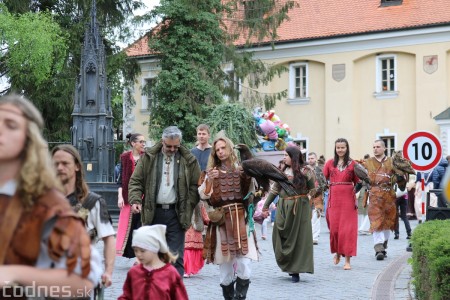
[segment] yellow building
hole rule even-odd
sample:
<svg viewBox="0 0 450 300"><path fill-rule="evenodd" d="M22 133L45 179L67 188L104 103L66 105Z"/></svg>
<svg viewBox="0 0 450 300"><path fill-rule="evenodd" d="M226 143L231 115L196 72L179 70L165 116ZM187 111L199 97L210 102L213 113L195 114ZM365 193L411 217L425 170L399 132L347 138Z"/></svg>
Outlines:
<svg viewBox="0 0 450 300"><path fill-rule="evenodd" d="M372 154L372 142L380 137L385 140L390 151L401 149L407 137L414 131L423 130L432 132L440 138L445 156L450 154L450 92L448 88L450 79L450 6L447 0L363 0L319 1L299 0L299 6L290 12L290 21L283 23L278 32L279 37L273 50L269 44L253 48L256 57L270 64L284 64L290 71L273 80L268 86L260 88L261 92L275 92L288 89L288 97L277 103L274 109L283 122L289 124L292 136L302 141L305 148L331 158L334 152L334 141L341 137L349 139L352 158L360 159L367 153ZM140 88L145 81L156 77L158 68L157 62L149 53L145 37L128 48L128 55L137 58L141 66L142 75L134 88L136 106L130 110L134 120L126 122L125 135L129 128L135 131L146 132L146 127L140 124L148 120L147 99L141 96Z"/></svg>

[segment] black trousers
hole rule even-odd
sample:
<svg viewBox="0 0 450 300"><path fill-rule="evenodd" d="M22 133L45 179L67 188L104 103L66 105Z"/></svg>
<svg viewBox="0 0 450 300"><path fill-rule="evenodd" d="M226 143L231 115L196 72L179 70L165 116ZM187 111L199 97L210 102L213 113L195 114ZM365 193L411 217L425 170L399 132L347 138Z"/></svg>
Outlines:
<svg viewBox="0 0 450 300"><path fill-rule="evenodd" d="M400 215L401 220L404 222L407 234L410 235L411 233L411 229L409 221L406 214L407 214L407 209L408 205L407 201L404 197L400 197L396 199L397 216ZM396 222L395 233L395 234L399 235L399 222ZM399 211L400 209L400 213L399 215Z"/></svg>
<svg viewBox="0 0 450 300"><path fill-rule="evenodd" d="M444 193L436 193L438 199L437 204L438 207L442 207L446 208L447 207L447 203L445 198L443 194Z"/></svg>
<svg viewBox="0 0 450 300"><path fill-rule="evenodd" d="M180 225L176 211L174 208L170 209L165 209L156 207L155 216L152 225L157 224L162 224L167 226L166 231L166 238L168 246L171 252L178 255L178 257L174 265L174 266L183 278L184 272L184 255L185 233L184 229Z"/></svg>

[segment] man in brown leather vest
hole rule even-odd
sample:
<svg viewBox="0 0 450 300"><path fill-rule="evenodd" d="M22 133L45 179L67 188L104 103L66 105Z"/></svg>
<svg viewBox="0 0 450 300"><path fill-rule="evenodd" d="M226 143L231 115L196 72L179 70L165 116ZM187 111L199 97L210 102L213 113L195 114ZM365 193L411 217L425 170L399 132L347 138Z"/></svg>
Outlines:
<svg viewBox="0 0 450 300"><path fill-rule="evenodd" d="M396 200L395 192L392 185L398 181L398 177L394 172L392 158L385 155L386 146L383 140L375 140L373 144L373 149L374 157L366 159L363 163L367 170L369 175L371 187L369 191L369 204L368 213L371 225L370 230L373 234L375 256L377 260L383 260L387 255L388 240L390 236L390 232L395 230L395 225L398 221L398 217L396 211L395 198Z"/></svg>
<svg viewBox="0 0 450 300"><path fill-rule="evenodd" d="M73 211L62 193L57 190L58 182L49 158L47 144L41 134L44 122L39 112L29 100L17 95L13 95L0 98L0 299L19 299L38 296L53 297L66 297L85 296L94 285L99 274L99 260L92 260L90 243L82 221ZM13 295L23 295L18 297Z"/></svg>
<svg viewBox="0 0 450 300"><path fill-rule="evenodd" d="M104 244L103 250L105 269L101 278L104 286L109 287L112 283L112 274L114 266L115 256L115 233L107 207L106 201L99 195L90 191L84 177L84 172L82 160L76 148L71 145L65 144L56 146L52 150L52 156L53 162L57 171L57 175L63 185L67 199L72 207L85 222L86 227L92 243L96 243L100 238Z"/></svg>
<svg viewBox="0 0 450 300"><path fill-rule="evenodd" d="M256 241L254 234L247 234L246 217L246 203L244 199L249 192L254 192L254 185L251 178L244 174L239 166L232 142L227 137L220 137L215 139L208 164L206 177L199 188L200 199L206 200L215 208L215 212L209 213L211 222L207 231L203 255L209 263L220 264L220 284L223 291L223 295L226 300L237 299L245 299L249 287L251 270L250 266L251 260L258 260ZM237 278L233 277L236 270Z"/></svg>

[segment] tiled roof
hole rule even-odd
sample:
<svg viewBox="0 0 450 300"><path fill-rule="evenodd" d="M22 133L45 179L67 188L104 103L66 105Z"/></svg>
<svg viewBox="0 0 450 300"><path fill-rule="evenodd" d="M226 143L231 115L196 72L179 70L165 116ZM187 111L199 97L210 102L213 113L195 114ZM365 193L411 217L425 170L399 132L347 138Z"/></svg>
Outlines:
<svg viewBox="0 0 450 300"><path fill-rule="evenodd" d="M450 1L446 0L403 0L401 5L393 6L381 6L381 0L320 0L316 1L306 0L300 0L300 6L290 11L289 15L291 20L282 24L278 30L279 41L310 39L380 31L402 29L449 23L450 23Z"/></svg>
<svg viewBox="0 0 450 300"><path fill-rule="evenodd" d="M148 46L148 34L146 34L135 42L129 46L125 49L127 56L133 57L144 56L150 54L150 50Z"/></svg>
<svg viewBox="0 0 450 300"><path fill-rule="evenodd" d="M381 6L381 0L298 0L299 6L289 12L290 20L283 23L277 30L279 42L288 41L306 40L383 31L388 31L437 25L450 24L450 0L403 0L401 5L393 6ZM137 56L149 54L149 50L147 46L147 37L143 37L127 49L127 55L132 56ZM241 40L236 44L242 44Z"/></svg>

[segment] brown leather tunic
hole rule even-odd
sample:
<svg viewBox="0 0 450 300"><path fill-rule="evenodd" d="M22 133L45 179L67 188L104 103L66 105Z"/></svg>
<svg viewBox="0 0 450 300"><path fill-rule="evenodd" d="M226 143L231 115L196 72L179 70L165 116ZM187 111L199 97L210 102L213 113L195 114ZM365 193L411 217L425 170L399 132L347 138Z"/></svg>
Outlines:
<svg viewBox="0 0 450 300"><path fill-rule="evenodd" d="M219 207L230 204L235 203L242 203L243 199L248 191L250 180L250 178L246 178L246 176L241 174L240 170L236 170L232 171L224 172L219 172L219 178L215 179L213 183L213 192L210 199L210 202L213 207Z"/></svg>
<svg viewBox="0 0 450 300"><path fill-rule="evenodd" d="M221 243L218 246L216 234L216 225L211 223L209 224L204 245L203 257L207 260L207 263L214 262L214 254L217 246L221 247L222 256L229 256L233 257L247 254L249 250L248 247L248 238L245 220L246 212L244 198L247 194L249 190L251 182L251 178L242 173L238 170L219 173L219 177L213 181L213 192L210 198L210 204L223 214L224 223L219 226L219 231Z"/></svg>
<svg viewBox="0 0 450 300"><path fill-rule="evenodd" d="M70 274L73 271L76 265L78 258L81 258L82 276L86 278L90 271L90 242L82 221L72 209L67 200L61 193L54 189L52 189L37 199L31 209L24 209L21 216L18 224L14 231L12 240L7 250L4 262L5 265L14 264L34 266L39 255L43 229L47 221L55 217L55 223L48 239L48 249L50 257L55 260L59 260L62 256L67 255L67 269ZM11 198L1 197L0 204L0 223L4 216L6 209L13 199ZM5 228L0 228L0 234L9 229Z"/></svg>
<svg viewBox="0 0 450 300"><path fill-rule="evenodd" d="M397 217L396 212L395 199L395 193L392 186L393 184L392 178L394 174L393 169L392 160L390 157L386 157L381 163L373 157L366 160L364 163L368 171L371 184L371 188L369 192L369 206L368 213L371 225L370 231L394 230Z"/></svg>

